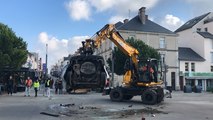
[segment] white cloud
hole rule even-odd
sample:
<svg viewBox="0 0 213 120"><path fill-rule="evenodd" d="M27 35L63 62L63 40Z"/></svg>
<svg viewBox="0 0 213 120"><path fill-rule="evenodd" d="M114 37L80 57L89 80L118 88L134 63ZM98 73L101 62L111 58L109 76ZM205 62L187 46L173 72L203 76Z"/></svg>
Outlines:
<svg viewBox="0 0 213 120"><path fill-rule="evenodd" d="M177 17L169 14L167 14L164 18L161 23L161 25L170 30L173 31L175 30L183 24L184 24L184 21L180 20L181 19Z"/></svg>
<svg viewBox="0 0 213 120"><path fill-rule="evenodd" d="M88 36L76 36L69 39L63 39L61 40L56 38L56 37L49 35L45 32L41 32L38 36L38 46L36 50L39 54L40 57L45 58L46 52L46 44L48 44L48 67L50 70L50 66L56 64L56 62L64 57L68 56L68 54L73 54L81 45L81 41L83 41L88 38L90 37ZM43 59L43 62L45 62L45 59Z"/></svg>
<svg viewBox="0 0 213 120"><path fill-rule="evenodd" d="M209 2L213 0L185 0L190 3L205 2Z"/></svg>
<svg viewBox="0 0 213 120"><path fill-rule="evenodd" d="M48 36L46 32L41 32L39 35L39 41L43 43L47 43L48 39Z"/></svg>
<svg viewBox="0 0 213 120"><path fill-rule="evenodd" d="M213 6L213 0L186 0L187 3L193 6L191 11L192 13L192 17L195 17L203 14L208 12L212 12L213 10L212 4Z"/></svg>
<svg viewBox="0 0 213 120"><path fill-rule="evenodd" d="M159 0L142 0L144 1L139 0L135 0L134 2L131 0L89 0L91 5L94 6L97 11L101 12L106 10L110 10L112 9L117 13L115 14L120 13L126 13L124 14L128 13L128 10L130 10L134 12L135 12L140 8L143 6L143 7L147 7L148 9L153 7L154 6L155 6L158 1Z"/></svg>
<svg viewBox="0 0 213 120"><path fill-rule="evenodd" d="M68 42L68 47L69 45L68 49L69 53L74 53L81 45L82 47L82 43L80 42L84 41L84 40L89 38L89 36L74 36L76 37L72 37Z"/></svg>
<svg viewBox="0 0 213 120"><path fill-rule="evenodd" d="M128 17L118 16L113 16L109 19L109 23L115 24L116 23L120 21L123 22L123 20L127 18Z"/></svg>
<svg viewBox="0 0 213 120"><path fill-rule="evenodd" d="M74 20L79 20L83 19L88 20L90 19L91 11L91 10L90 6L88 2L83 0L72 0L67 3L66 4L67 9L71 18Z"/></svg>
<svg viewBox="0 0 213 120"><path fill-rule="evenodd" d="M67 4L66 2L67 9L70 14L70 17L74 20L82 20L80 19L90 20L92 15L92 9L100 13L108 11L109 13L109 11L113 13L111 18L110 19L114 18L117 16L128 16L130 10L130 13L135 15L141 7L145 7L148 9L149 9L155 6L159 0L134 0L136 1L128 0L86 0L70 0ZM108 20L111 21L113 20Z"/></svg>
<svg viewBox="0 0 213 120"><path fill-rule="evenodd" d="M139 0L133 2L130 0L117 0L110 9L113 9L115 11L115 15L110 17L109 22L110 23L115 23L119 21L124 21L122 20L127 19L131 18L130 19L135 16L138 12L138 10L142 7L146 7L146 9L149 9L155 6L158 1L159 0L143 0L143 2L142 2Z"/></svg>
<svg viewBox="0 0 213 120"><path fill-rule="evenodd" d="M117 3L120 1L118 0L89 0L90 4L94 7L95 7L96 10L100 12L110 9Z"/></svg>

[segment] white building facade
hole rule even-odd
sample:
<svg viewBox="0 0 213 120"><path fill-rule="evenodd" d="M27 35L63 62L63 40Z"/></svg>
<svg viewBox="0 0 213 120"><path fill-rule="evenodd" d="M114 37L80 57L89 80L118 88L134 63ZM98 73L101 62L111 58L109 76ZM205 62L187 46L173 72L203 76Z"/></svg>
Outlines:
<svg viewBox="0 0 213 120"><path fill-rule="evenodd" d="M191 85L192 87L198 85L202 86L202 88L205 92L209 87L213 87L213 13L210 12L200 16L194 18L185 23L185 24L176 30L176 33L180 36L178 37L179 43L179 47L183 47L190 48L194 51L201 57L203 58L203 61L199 61L193 60L193 58L189 61L180 60L180 78L182 82L183 80L183 85Z"/></svg>

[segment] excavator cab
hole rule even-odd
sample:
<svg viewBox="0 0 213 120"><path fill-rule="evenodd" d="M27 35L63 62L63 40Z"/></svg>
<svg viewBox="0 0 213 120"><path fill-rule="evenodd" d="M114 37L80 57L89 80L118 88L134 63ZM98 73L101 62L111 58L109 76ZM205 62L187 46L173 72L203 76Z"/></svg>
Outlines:
<svg viewBox="0 0 213 120"><path fill-rule="evenodd" d="M151 59L143 60L145 59L140 59L138 63L138 77L139 75L138 79L140 79L137 81L142 82L148 83L153 82L157 82L155 83L159 82L160 79L161 81L162 75L161 62L156 59Z"/></svg>
<svg viewBox="0 0 213 120"><path fill-rule="evenodd" d="M94 51L94 41L91 39L87 39L84 41L82 41L82 47L83 45L82 50L84 52L81 52L85 55L92 55Z"/></svg>

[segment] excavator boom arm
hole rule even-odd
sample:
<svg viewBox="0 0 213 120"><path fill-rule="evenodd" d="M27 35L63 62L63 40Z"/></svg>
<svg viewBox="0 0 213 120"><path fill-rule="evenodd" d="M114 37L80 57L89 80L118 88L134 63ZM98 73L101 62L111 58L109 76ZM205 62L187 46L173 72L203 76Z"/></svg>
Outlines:
<svg viewBox="0 0 213 120"><path fill-rule="evenodd" d="M116 27L112 24L109 24L105 25L98 33L97 31L97 35L98 35L94 41L95 41L95 46L98 47L99 47L101 43L107 39L111 40L120 50L128 56L132 58L134 64L137 64L137 57L139 53L137 49L134 48L125 41L122 37L117 31L115 28Z"/></svg>
<svg viewBox="0 0 213 120"><path fill-rule="evenodd" d="M97 49L101 44L102 42L108 39L114 43L122 52L131 58L134 68L134 70L129 70L125 72L123 83L127 84L125 85L130 85L131 81L132 83L133 74L135 77L139 77L137 75L138 59L137 58L139 53L138 50L133 47L126 42L119 33L116 29L114 25L112 24L107 24L99 31L97 33L96 39L94 41L94 45ZM136 73L132 73L134 71Z"/></svg>

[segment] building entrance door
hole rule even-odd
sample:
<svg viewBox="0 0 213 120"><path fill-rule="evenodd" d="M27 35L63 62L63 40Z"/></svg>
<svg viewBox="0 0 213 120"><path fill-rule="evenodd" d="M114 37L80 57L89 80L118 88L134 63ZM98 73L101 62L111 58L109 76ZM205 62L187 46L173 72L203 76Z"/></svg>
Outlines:
<svg viewBox="0 0 213 120"><path fill-rule="evenodd" d="M175 72L171 72L171 80L172 90L175 90L175 85L176 87L175 81L176 83L175 76Z"/></svg>
<svg viewBox="0 0 213 120"><path fill-rule="evenodd" d="M180 84L179 82L180 86L180 90L182 91L183 89L183 76L180 76L179 81L180 79Z"/></svg>

